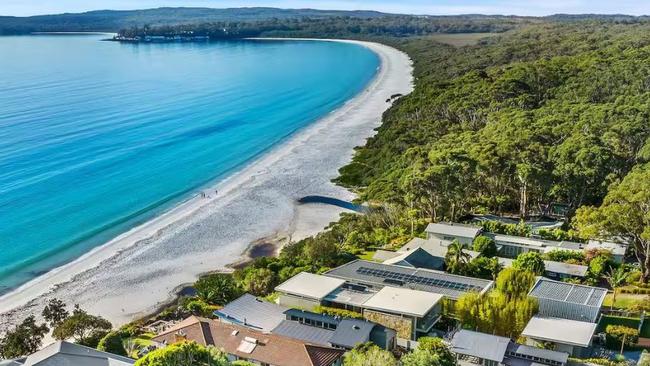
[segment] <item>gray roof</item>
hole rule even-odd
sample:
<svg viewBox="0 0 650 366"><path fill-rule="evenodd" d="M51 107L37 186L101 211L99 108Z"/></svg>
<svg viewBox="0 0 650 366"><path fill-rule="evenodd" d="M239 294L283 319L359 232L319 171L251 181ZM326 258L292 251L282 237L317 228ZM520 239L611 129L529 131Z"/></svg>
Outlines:
<svg viewBox="0 0 650 366"><path fill-rule="evenodd" d="M569 275L579 277L585 277L589 267L582 265L565 263L561 262L553 261L544 261L546 271L551 272Z"/></svg>
<svg viewBox="0 0 650 366"><path fill-rule="evenodd" d="M603 288L580 285L563 282L555 281L541 277L539 277L537 281L528 295L541 299L545 299L573 303L593 307L601 307L608 290Z"/></svg>
<svg viewBox="0 0 650 366"><path fill-rule="evenodd" d="M365 320L345 318L341 321L331 338L330 343L334 346L338 346L346 348L353 348L357 345L370 341L370 333L377 324Z"/></svg>
<svg viewBox="0 0 650 366"><path fill-rule="evenodd" d="M333 269L325 273L326 276L339 278L351 281L378 286L388 286L405 288L441 294L455 299L469 291L485 291L492 287L493 281L448 274L444 272L422 269L417 269L394 265L385 264L361 260L356 260Z"/></svg>
<svg viewBox="0 0 650 366"><path fill-rule="evenodd" d="M289 309L280 305L261 300L250 294L245 294L226 305L221 309L214 312L214 315L229 322L240 324L266 331L270 331L286 318L284 312Z"/></svg>
<svg viewBox="0 0 650 366"><path fill-rule="evenodd" d="M283 320L276 328L272 330L272 334L280 335L291 338L300 340L317 345L325 346L329 346L329 341L335 331L313 326L302 324L296 321L287 320Z"/></svg>
<svg viewBox="0 0 650 366"><path fill-rule="evenodd" d="M0 360L0 366L22 366L25 360L24 358L20 359L4 360Z"/></svg>
<svg viewBox="0 0 650 366"><path fill-rule="evenodd" d="M583 265L571 264L560 262L544 260L545 267L545 271L557 273L561 274L565 274L578 277L585 277L589 267ZM506 267L511 267L515 259L499 257L498 258L499 263ZM478 252L467 251L471 255Z"/></svg>
<svg viewBox="0 0 650 366"><path fill-rule="evenodd" d="M451 350L455 353L477 357L498 362L502 362L504 358L510 339L508 338L466 330L460 330L454 334L451 343L452 345Z"/></svg>
<svg viewBox="0 0 650 366"><path fill-rule="evenodd" d="M384 263L406 266L410 266L415 268L442 269L444 266L444 258L434 256L420 247L408 252L401 253L399 256L384 261Z"/></svg>
<svg viewBox="0 0 650 366"><path fill-rule="evenodd" d="M439 222L441 223L429 223L425 230L428 233L440 234L458 237L471 238L476 237L482 230L482 228L476 226L465 224Z"/></svg>
<svg viewBox="0 0 650 366"><path fill-rule="evenodd" d="M567 362L569 355L568 353L534 347L511 342L508 347L506 351L514 353L517 355L529 356L536 357L540 359L549 360L559 362L563 364Z"/></svg>
<svg viewBox="0 0 650 366"><path fill-rule="evenodd" d="M60 366L64 365L87 366L125 366L134 364L135 360L109 353L100 351L87 347L63 341L59 341L49 345L27 357L22 365L25 366Z"/></svg>

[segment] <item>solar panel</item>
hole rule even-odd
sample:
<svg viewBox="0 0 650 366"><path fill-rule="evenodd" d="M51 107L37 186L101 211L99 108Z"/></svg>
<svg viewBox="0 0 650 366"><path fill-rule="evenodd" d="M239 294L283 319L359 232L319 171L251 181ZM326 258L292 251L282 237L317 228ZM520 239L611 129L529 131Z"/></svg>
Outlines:
<svg viewBox="0 0 650 366"><path fill-rule="evenodd" d="M481 290L481 286L475 286L459 282L454 282L442 279L431 278L427 277L384 270L365 267L360 267L355 271L360 274L378 277L388 281L383 282L398 284L403 284L407 283L418 284L426 286L450 289L463 291L474 290Z"/></svg>

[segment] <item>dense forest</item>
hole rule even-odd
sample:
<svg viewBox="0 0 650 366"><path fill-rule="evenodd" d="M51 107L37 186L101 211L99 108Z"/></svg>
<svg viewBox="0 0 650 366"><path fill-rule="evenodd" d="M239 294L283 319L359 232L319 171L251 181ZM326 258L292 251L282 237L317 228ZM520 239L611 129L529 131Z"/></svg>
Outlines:
<svg viewBox="0 0 650 366"><path fill-rule="evenodd" d="M352 16L310 17L287 19L270 19L247 22L226 21L184 25L170 25L155 27L146 26L124 29L119 32L120 36L130 38L147 36L163 36L172 37L178 35L185 35L190 33L196 36L208 36L213 39L252 37L325 37L330 38L341 37L354 38L393 37L406 37L419 36L437 33L468 33L503 32L524 24L536 22L529 18L494 16L477 16L423 17L404 15L387 15L382 17L358 17Z"/></svg>

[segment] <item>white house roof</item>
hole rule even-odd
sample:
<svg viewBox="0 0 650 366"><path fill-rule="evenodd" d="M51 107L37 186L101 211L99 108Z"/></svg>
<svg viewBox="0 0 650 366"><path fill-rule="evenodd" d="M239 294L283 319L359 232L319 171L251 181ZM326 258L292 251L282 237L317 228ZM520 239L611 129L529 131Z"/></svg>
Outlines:
<svg viewBox="0 0 650 366"><path fill-rule="evenodd" d="M439 223L430 223L425 230L428 233L438 234L459 237L470 238L474 238L483 230L479 227L469 225L454 223L445 223L441 222Z"/></svg>
<svg viewBox="0 0 650 366"><path fill-rule="evenodd" d="M509 338L503 337L467 330L460 330L454 334L451 343L451 350L455 353L477 357L494 361L501 363L503 360L507 349L510 342Z"/></svg>
<svg viewBox="0 0 650 366"><path fill-rule="evenodd" d="M527 337L538 340L547 341L575 346L586 347L590 345L592 337L597 327L597 323L592 323L566 319L541 317L535 316L527 324L521 335Z"/></svg>
<svg viewBox="0 0 650 366"><path fill-rule="evenodd" d="M63 341L59 341L49 345L27 357L23 365L26 366L59 366L64 365L87 366L125 366L134 364L135 360L113 354L96 350L91 348Z"/></svg>
<svg viewBox="0 0 650 366"><path fill-rule="evenodd" d="M314 299L321 300L330 293L338 288L345 283L346 280L304 272L302 272L297 275L289 279L275 288L275 290L280 292Z"/></svg>
<svg viewBox="0 0 650 366"><path fill-rule="evenodd" d="M386 286L365 302L363 307L372 309L413 316L422 317L428 313L443 297L442 295L428 292Z"/></svg>
<svg viewBox="0 0 650 366"><path fill-rule="evenodd" d="M586 247L587 250L594 249L603 249L610 250L613 255L620 256L624 256L626 252L627 246L618 243L596 240L590 240Z"/></svg>
<svg viewBox="0 0 650 366"><path fill-rule="evenodd" d="M526 246L542 247L546 246L547 243L543 240L517 236L505 235L500 234L496 234L492 236L498 246L502 242Z"/></svg>

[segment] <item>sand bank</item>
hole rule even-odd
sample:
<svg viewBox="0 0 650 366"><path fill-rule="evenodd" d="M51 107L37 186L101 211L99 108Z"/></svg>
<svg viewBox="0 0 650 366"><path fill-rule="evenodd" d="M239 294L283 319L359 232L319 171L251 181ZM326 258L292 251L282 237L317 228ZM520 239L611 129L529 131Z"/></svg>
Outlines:
<svg viewBox="0 0 650 366"><path fill-rule="evenodd" d="M220 269L241 259L249 245L260 238L289 235L295 240L315 234L336 218L342 208L318 204L297 205L297 200L303 196L320 195L346 200L354 198L350 192L329 182L337 175L337 170L351 159L354 146L362 145L380 123L382 114L391 104L386 100L395 94L409 94L412 90L412 65L407 55L387 46L369 42L343 41L360 44L373 50L381 59L381 66L375 78L366 89L343 106L308 127L229 178L193 198L150 221L129 231L71 263L56 269L0 297L0 332L31 313L39 314L48 298L57 297L70 304L77 303L92 313L101 314L117 326L149 312L171 299L180 284L193 282L199 274Z"/></svg>

